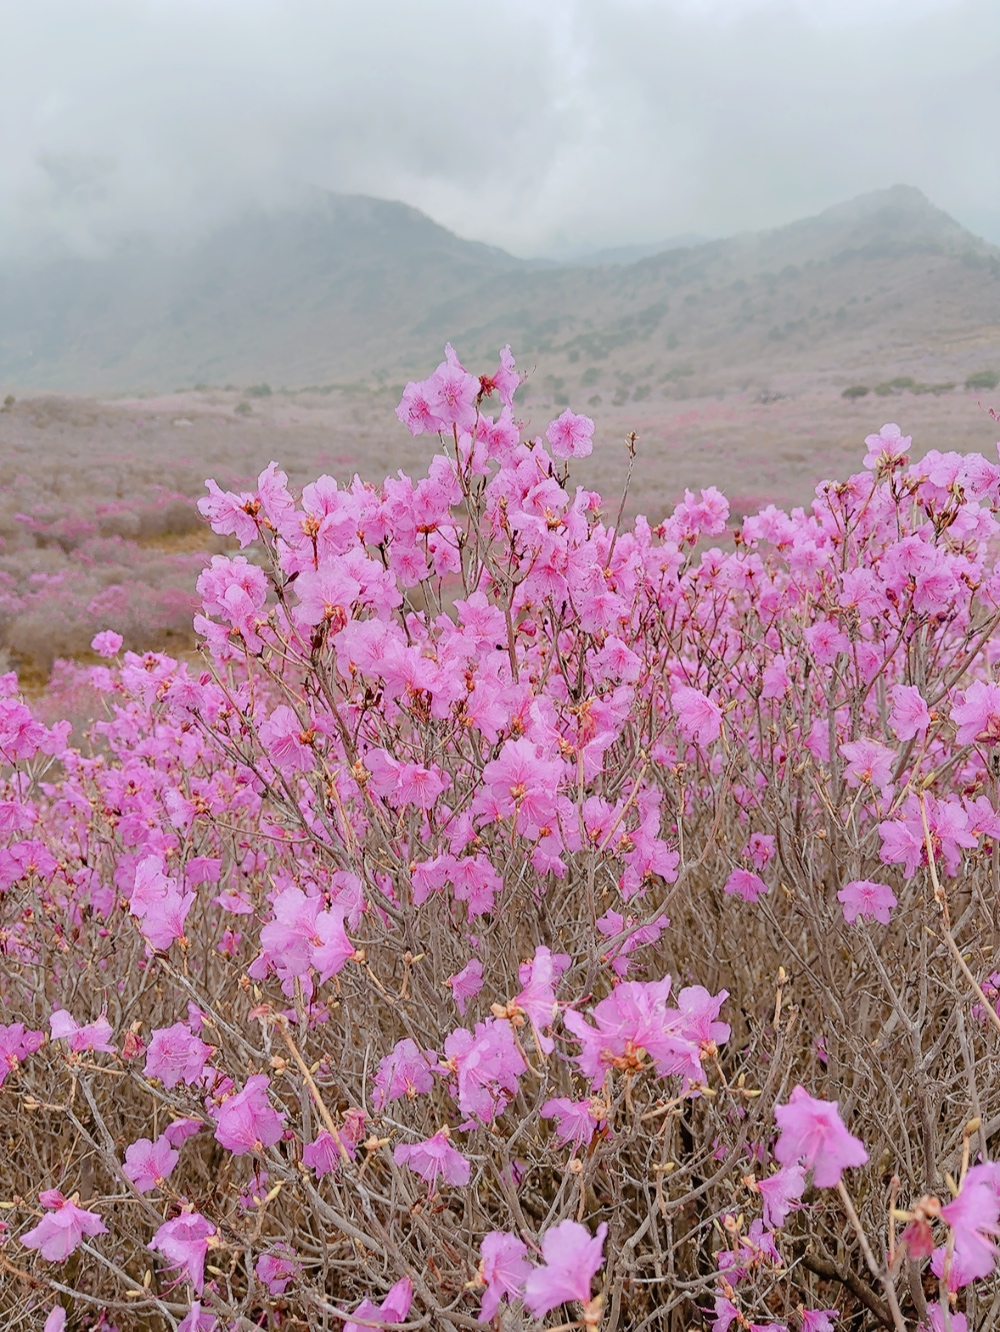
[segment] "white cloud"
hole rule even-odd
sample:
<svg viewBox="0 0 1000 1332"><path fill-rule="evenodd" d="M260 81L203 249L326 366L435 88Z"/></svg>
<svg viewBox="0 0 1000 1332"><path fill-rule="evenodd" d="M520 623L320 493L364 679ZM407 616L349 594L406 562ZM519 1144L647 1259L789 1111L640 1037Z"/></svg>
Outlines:
<svg viewBox="0 0 1000 1332"><path fill-rule="evenodd" d="M1000 7L992 0L551 0L509 0L502 6L464 0L226 0L34 0L6 12L0 59L0 250L58 244L93 252L134 228L183 234L251 204L293 201L304 183L407 200L459 232L530 254L562 245L612 244L696 230L713 234L777 224L860 192L900 181L917 185L944 208L987 229L1000 214L1000 177L995 169L995 127L1000 121Z"/></svg>

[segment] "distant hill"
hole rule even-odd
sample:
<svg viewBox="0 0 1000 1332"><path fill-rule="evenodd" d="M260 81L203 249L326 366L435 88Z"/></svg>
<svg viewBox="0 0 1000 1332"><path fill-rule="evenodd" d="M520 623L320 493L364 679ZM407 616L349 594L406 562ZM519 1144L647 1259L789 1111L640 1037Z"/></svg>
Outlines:
<svg viewBox="0 0 1000 1332"><path fill-rule="evenodd" d="M706 243L709 238L697 233L684 233L656 243L635 244L571 253L558 263L550 261L546 266L563 267L599 267L630 264L640 260L672 249L689 248Z"/></svg>
<svg viewBox="0 0 1000 1332"><path fill-rule="evenodd" d="M409 206L366 198L319 194L301 211L252 215L182 250L135 239L99 261L74 258L0 273L0 385L92 393L155 391L200 383L287 386L393 382L431 369L446 339L474 364L509 340L522 365L540 364L548 393L580 399L714 391L795 374L879 378L911 366L928 375L960 375L1000 362L1000 250L973 236L914 189L897 185L770 232L668 249L635 261L558 267L518 260L500 250L460 239Z"/></svg>

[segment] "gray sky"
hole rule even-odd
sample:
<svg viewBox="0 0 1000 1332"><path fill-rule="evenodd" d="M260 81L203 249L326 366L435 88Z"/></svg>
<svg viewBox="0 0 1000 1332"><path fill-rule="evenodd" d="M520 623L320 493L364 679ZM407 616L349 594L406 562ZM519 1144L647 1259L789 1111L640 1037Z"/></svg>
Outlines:
<svg viewBox="0 0 1000 1332"><path fill-rule="evenodd" d="M1000 0L414 0L0 0L0 254L41 246L96 252L129 230L188 233L255 203L281 207L305 184L406 200L457 232L528 255L661 239L692 230L714 236L781 224L868 190L899 183L914 184L964 224L1000 243Z"/></svg>

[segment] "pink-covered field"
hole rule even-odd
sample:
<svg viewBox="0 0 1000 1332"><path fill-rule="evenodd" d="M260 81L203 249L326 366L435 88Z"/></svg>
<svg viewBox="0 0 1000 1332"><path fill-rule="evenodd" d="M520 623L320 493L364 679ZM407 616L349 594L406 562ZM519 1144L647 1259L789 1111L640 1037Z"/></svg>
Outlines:
<svg viewBox="0 0 1000 1332"><path fill-rule="evenodd" d="M271 462L246 482L205 451L214 480L194 511L189 461L123 486L102 456L81 457L83 482L44 484L16 466L5 480L5 648L35 684L49 683L30 698L13 669L0 679L0 1129L0 1309L10 1325L46 1328L464 1328L799 1330L990 1327L997 1311L1000 930L1000 468L995 454L913 447L898 426L871 424L844 475L798 509L727 500L741 473L691 443L694 428L723 430L708 404L671 426L694 452L675 474L692 488L650 520L634 515L658 497L627 441L616 463L596 462L594 421L567 408L525 435L514 415L520 375L508 354L479 376L450 352L433 376L407 387L396 413L416 441L408 474L368 480L382 444L357 444L367 479L289 474ZM589 479L600 465L633 487L600 496Z"/></svg>

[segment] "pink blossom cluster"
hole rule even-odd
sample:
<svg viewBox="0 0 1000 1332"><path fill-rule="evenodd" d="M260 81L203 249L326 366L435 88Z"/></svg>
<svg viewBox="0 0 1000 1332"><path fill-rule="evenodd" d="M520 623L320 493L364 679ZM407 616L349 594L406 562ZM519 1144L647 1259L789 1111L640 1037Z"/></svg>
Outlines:
<svg viewBox="0 0 1000 1332"><path fill-rule="evenodd" d="M121 633L102 624L92 643L101 662L80 672L97 705L85 736L30 707L12 674L0 678L0 988L0 1103L35 1117L35 1154L5 1165L3 1245L32 1271L31 1316L60 1319L36 1294L73 1283L128 1328L164 1317L183 1327L500 1323L508 1306L564 1328L689 1325L820 1332L863 1308L915 1324L961 1326L960 1299L994 1279L1000 1196L987 1152L1000 1090L986 1057L998 989L986 951L1000 852L1000 467L983 458L934 452L915 463L897 426L868 437L864 469L790 514L770 506L733 526L721 492L689 493L662 522L612 520L599 494L570 483L569 464L595 448L595 423L570 411L526 439L513 408L520 377L508 347L491 374L470 374L451 347L435 373L405 390L397 415L413 436L438 437L424 476L341 483L327 475L296 492L274 462L242 493L209 482L201 513L231 547L200 572L199 663L123 650ZM927 1270L941 1283L939 1300L917 1299ZM912 1061L890 1086L889 1056Z"/></svg>

